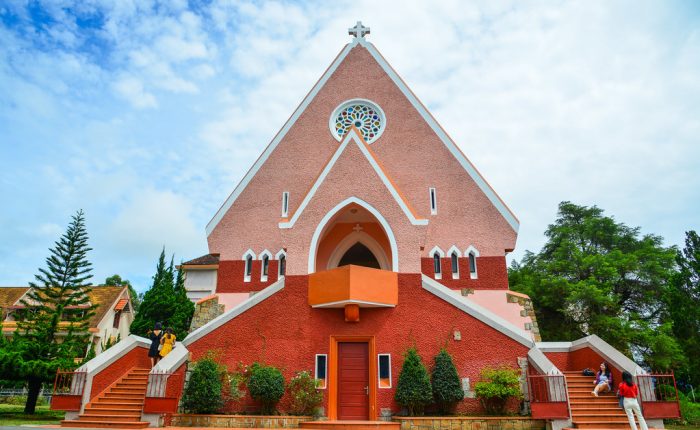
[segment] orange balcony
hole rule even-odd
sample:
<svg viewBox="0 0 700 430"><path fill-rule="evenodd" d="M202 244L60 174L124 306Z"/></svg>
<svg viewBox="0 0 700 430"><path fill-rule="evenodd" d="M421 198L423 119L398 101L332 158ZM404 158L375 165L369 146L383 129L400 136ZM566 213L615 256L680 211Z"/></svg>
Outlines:
<svg viewBox="0 0 700 430"><path fill-rule="evenodd" d="M398 278L397 273L383 270L351 265L347 265L334 269L311 274L309 278L309 288L308 301L311 306L317 308L346 308L346 321L359 321L359 308L380 307L393 307L397 305L398 299Z"/></svg>

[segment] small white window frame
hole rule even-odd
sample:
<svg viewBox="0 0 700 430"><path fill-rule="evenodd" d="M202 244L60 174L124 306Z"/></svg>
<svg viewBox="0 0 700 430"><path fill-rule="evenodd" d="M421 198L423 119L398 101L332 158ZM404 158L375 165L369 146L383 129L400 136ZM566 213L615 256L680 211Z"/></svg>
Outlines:
<svg viewBox="0 0 700 430"><path fill-rule="evenodd" d="M452 275L452 279L460 279L459 260L462 256L462 254L460 250L454 245L447 251L447 255L449 255L450 259L450 267ZM457 256L457 270L456 272L452 270L452 258L453 254Z"/></svg>
<svg viewBox="0 0 700 430"><path fill-rule="evenodd" d="M430 251L429 255L431 259L431 264L433 264L433 268L435 267L434 264L434 258L436 254L439 255L440 259L445 257L445 253L442 250L442 249L437 246L436 246ZM441 259L440 261L440 273L434 273L434 277L437 281L438 280L442 279L442 274L444 271L442 267L442 264Z"/></svg>
<svg viewBox="0 0 700 430"><path fill-rule="evenodd" d="M429 195L430 209L431 215L437 215L437 203L436 188L430 186L429 191Z"/></svg>
<svg viewBox="0 0 700 430"><path fill-rule="evenodd" d="M268 280L269 270L269 261L272 260L273 256L271 252L266 249L260 253L259 258L261 261L261 282L265 282ZM265 257L267 257L268 268L268 272L267 276L264 272L265 272L265 266L264 268L265 261Z"/></svg>
<svg viewBox="0 0 700 430"><path fill-rule="evenodd" d="M391 363L391 354L387 353L381 353L377 355L377 387L380 389L391 389L393 386ZM380 368L381 364L380 356L387 356L389 360L389 387L382 387L381 383Z"/></svg>
<svg viewBox="0 0 700 430"><path fill-rule="evenodd" d="M244 282L250 282L252 275L252 267L253 263L256 259L256 254L251 248L243 254L242 258L244 262ZM250 272L248 269L248 260L249 256L251 258L250 263Z"/></svg>
<svg viewBox="0 0 700 430"><path fill-rule="evenodd" d="M289 192L286 191L282 193L282 208L281 217L286 218L288 217L289 213Z"/></svg>
<svg viewBox="0 0 700 430"><path fill-rule="evenodd" d="M328 382L328 354L315 354L314 369L314 378L317 382L318 381L322 380L317 377L318 365L318 357L322 356L325 357L325 378L321 381L323 381L323 385L316 388L324 390L327 388Z"/></svg>
<svg viewBox="0 0 700 430"><path fill-rule="evenodd" d="M286 270L287 256L286 251L283 250L285 249L281 249L275 256L275 258L278 262L278 266L277 271L278 275L278 279L285 276L286 274ZM282 271L281 258L284 257L285 263L285 274L282 274L281 269Z"/></svg>
<svg viewBox="0 0 700 430"><path fill-rule="evenodd" d="M479 256L479 252L472 244L465 252L466 257L467 255L468 261L467 261L471 280L472 279L478 279L478 270L477 259ZM474 259L474 272L471 271L471 264L470 260L472 255Z"/></svg>

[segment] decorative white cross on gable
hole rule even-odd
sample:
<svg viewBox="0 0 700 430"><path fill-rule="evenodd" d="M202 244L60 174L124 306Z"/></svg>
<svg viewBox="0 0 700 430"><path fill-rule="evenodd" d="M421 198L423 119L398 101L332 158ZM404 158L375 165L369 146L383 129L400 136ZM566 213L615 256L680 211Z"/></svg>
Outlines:
<svg viewBox="0 0 700 430"><path fill-rule="evenodd" d="M364 229L363 228L359 223L357 224L353 227L353 229L354 231L359 233L360 232Z"/></svg>
<svg viewBox="0 0 700 430"><path fill-rule="evenodd" d="M355 26L348 29L348 35L352 35L356 38L364 38L365 34L370 34L370 28L362 25L361 21L357 21L356 25Z"/></svg>

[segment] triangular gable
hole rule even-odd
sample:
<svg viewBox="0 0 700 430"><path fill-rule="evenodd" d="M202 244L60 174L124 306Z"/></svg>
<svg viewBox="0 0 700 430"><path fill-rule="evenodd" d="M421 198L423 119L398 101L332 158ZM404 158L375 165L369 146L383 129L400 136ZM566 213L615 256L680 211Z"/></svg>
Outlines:
<svg viewBox="0 0 700 430"><path fill-rule="evenodd" d="M246 187L274 150L333 74L351 50L358 45L366 49L435 133L494 206L516 233L519 227L519 222L515 216L500 198L465 155L457 146L408 87L405 83L374 46L363 38L355 38L352 42L346 45L304 99L246 174L211 220L206 227L207 237L211 234L216 226Z"/></svg>
<svg viewBox="0 0 700 430"><path fill-rule="evenodd" d="M382 182L410 221L414 225L427 225L429 220L417 217L415 212L399 190L396 185L388 176L370 149L368 145L353 126L328 162L323 169L295 212L290 219L279 223L280 228L292 228L307 206L342 154L351 143L355 143L366 158Z"/></svg>

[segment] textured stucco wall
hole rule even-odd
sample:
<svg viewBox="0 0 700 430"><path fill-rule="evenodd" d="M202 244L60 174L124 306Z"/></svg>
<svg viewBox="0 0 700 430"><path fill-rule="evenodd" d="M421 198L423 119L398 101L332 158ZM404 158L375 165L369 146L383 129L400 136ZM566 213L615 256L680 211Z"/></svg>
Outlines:
<svg viewBox="0 0 700 430"><path fill-rule="evenodd" d="M467 257L462 257L458 259L459 271L459 279L453 279L451 269L451 258L441 258L442 279L438 281L447 287L454 289L468 288L471 289L508 289L508 277L505 257L500 256L492 257L483 257L476 257L477 275L477 279L471 279ZM421 269L423 273L432 278L435 278L433 257L421 259Z"/></svg>
<svg viewBox="0 0 700 430"><path fill-rule="evenodd" d="M262 260L253 260L250 282L245 282L245 261L239 260L237 261L222 261L219 263L216 292L219 293L240 293L261 290L278 280L278 260L270 260L269 265L267 281L261 281Z"/></svg>
<svg viewBox="0 0 700 430"><path fill-rule="evenodd" d="M460 377L469 377L473 385L483 367L505 364L517 368L517 357L526 357L529 349L422 289L420 274L399 274L399 299L397 307L380 309L360 309L360 323L344 323L343 309L313 309L307 304L308 276L287 276L284 289L188 346L193 360L199 359L211 351L221 351L220 356L230 369L235 369L239 362L247 364L257 361L273 364L281 368L287 380L298 370L313 370L315 354L329 354L330 335L359 335L376 337L376 353L391 353L392 369L392 389L378 389L378 410L389 407L395 412L400 411L393 398L402 363L402 355L408 347L415 344L427 365L431 367L433 358L442 346L446 346L454 358ZM481 410L478 401L468 398L458 409L462 412L475 412ZM453 330L460 330L461 341L453 340ZM328 394L324 390L325 402Z"/></svg>
<svg viewBox="0 0 700 430"><path fill-rule="evenodd" d="M355 195L368 199L385 216L401 238L399 257L401 272L418 273L421 259L435 244L447 250L453 244L464 250L473 244L483 256L501 256L515 245L516 234L471 178L365 48L358 46L353 49L309 105L219 223L208 238L210 252L221 253L221 260L238 260L249 247L258 252L266 248L271 250L288 247L288 274L306 274L310 234L327 211L345 198ZM396 213L396 203L387 193L365 188L384 188L373 177L374 173L365 162L351 164L327 179L335 188L331 192L319 193L292 230L280 230L277 226L280 220L282 191L290 191L290 216L295 212L304 196L339 144L328 130L328 120L334 108L343 101L355 98L367 98L379 104L388 117L385 132L371 147L381 164L419 215L430 219L429 227L409 226L403 213ZM428 187L437 188L438 215L430 216Z"/></svg>

